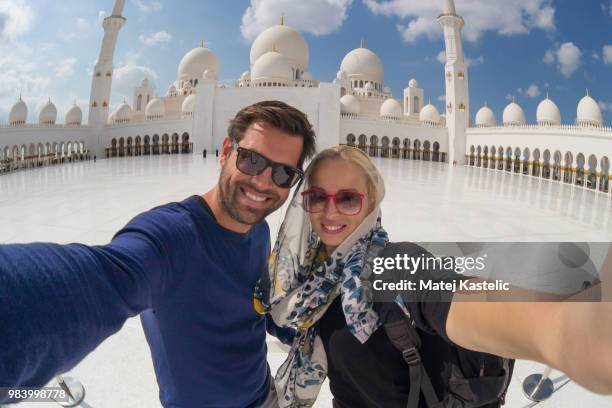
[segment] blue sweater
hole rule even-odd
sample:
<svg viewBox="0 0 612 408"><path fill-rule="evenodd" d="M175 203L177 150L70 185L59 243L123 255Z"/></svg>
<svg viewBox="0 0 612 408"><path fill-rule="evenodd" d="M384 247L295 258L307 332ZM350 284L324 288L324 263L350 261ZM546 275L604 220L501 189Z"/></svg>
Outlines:
<svg viewBox="0 0 612 408"><path fill-rule="evenodd" d="M0 387L17 386L43 386L57 374L71 369L106 338L119 330L127 319L140 313L147 340L150 346L160 390L160 399L165 408L246 407L259 405L266 397L270 386L266 354L266 319L255 312L252 305L253 287L265 268L270 246L269 230L266 222L253 226L247 234L232 233L218 225L201 196L193 196L180 203L173 203L155 208L134 218L105 246L38 244L0 246Z"/></svg>

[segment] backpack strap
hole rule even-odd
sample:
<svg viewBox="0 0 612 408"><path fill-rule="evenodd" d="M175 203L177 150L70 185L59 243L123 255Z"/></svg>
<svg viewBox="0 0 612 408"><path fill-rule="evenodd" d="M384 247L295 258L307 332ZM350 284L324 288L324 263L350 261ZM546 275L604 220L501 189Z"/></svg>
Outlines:
<svg viewBox="0 0 612 408"><path fill-rule="evenodd" d="M429 408L442 408L434 390L430 378L424 368L420 354L418 349L421 345L420 337L408 318L404 314L396 304L383 304L379 313L380 317L384 323L383 326L388 337L392 344L402 353L402 357L409 367L410 385L408 403L407 408L419 408L421 390Z"/></svg>

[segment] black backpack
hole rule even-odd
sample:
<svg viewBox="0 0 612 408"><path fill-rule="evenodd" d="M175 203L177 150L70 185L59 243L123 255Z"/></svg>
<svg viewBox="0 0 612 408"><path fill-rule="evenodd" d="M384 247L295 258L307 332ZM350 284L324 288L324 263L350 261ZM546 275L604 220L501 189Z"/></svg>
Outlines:
<svg viewBox="0 0 612 408"><path fill-rule="evenodd" d="M409 368L410 386L408 403L407 408L419 408L421 395L425 398L426 406L430 408L498 408L505 404L505 398L511 379L515 361L500 357L464 349L458 346L450 344L453 357L450 362L450 376L445 386L444 394L440 400L424 367L420 350L422 342L417 328L408 316L392 301L382 303L375 303L375 307L384 326L385 331L390 341L401 353ZM413 253L425 251L417 245L408 243L394 244L390 243L385 250L393 252L398 246Z"/></svg>

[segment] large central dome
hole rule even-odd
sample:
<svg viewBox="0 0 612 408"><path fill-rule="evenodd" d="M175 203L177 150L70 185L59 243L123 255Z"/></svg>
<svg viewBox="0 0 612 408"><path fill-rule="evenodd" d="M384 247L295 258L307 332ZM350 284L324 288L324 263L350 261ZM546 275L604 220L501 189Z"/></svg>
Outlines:
<svg viewBox="0 0 612 408"><path fill-rule="evenodd" d="M292 28L284 25L276 25L265 30L256 38L252 45L250 53L250 64L252 68L258 58L274 49L286 57L292 67L297 68L302 71L308 71L309 53L308 45L302 35Z"/></svg>
<svg viewBox="0 0 612 408"><path fill-rule="evenodd" d="M377 54L366 48L360 47L349 52L342 60L340 69L346 73L349 78L364 79L379 83L383 83L384 71L383 65Z"/></svg>

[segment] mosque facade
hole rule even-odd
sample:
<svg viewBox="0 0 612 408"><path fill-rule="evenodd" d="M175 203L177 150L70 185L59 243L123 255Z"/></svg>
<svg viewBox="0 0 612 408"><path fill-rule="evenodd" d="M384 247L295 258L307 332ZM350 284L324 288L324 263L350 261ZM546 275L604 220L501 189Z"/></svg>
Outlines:
<svg viewBox="0 0 612 408"><path fill-rule="evenodd" d="M444 33L447 60L443 76L446 87L445 111L440 113L432 103L426 103L425 92L415 78L409 81L401 96L394 96L384 81L384 66L379 57L363 44L344 55L335 79L328 82L313 78L309 70L309 47L302 35L282 21L262 32L253 42L250 52L250 65L232 87L218 83L221 65L214 51L201 44L187 53L179 63L177 80L168 87L164 95L157 95L147 79L136 85L131 103L125 100L111 113L109 105L114 68L113 58L120 31L127 20L122 16L125 0L116 0L112 14L103 20L104 36L92 80L87 125L83 125L83 109L75 104L66 114L63 123L58 123L57 110L51 99L40 110L37 123L27 123L28 106L21 96L11 110L7 124L0 125L0 172L90 158L94 155L101 158L165 154L213 152L220 148L229 120L243 107L262 100L281 100L298 108L307 114L315 129L319 149L338 144L354 145L375 156L407 160L437 161L507 171L579 185L610 194L610 158L612 154L612 128L604 126L601 108L588 93L578 102L576 118L569 124L563 124L558 106L547 96L537 107L537 124L527 124L523 110L514 100L504 109L502 123L497 123L495 113L485 104L472 119L470 111L468 68L464 57L461 33L465 21L456 11L454 0L445 0L438 20Z"/></svg>

